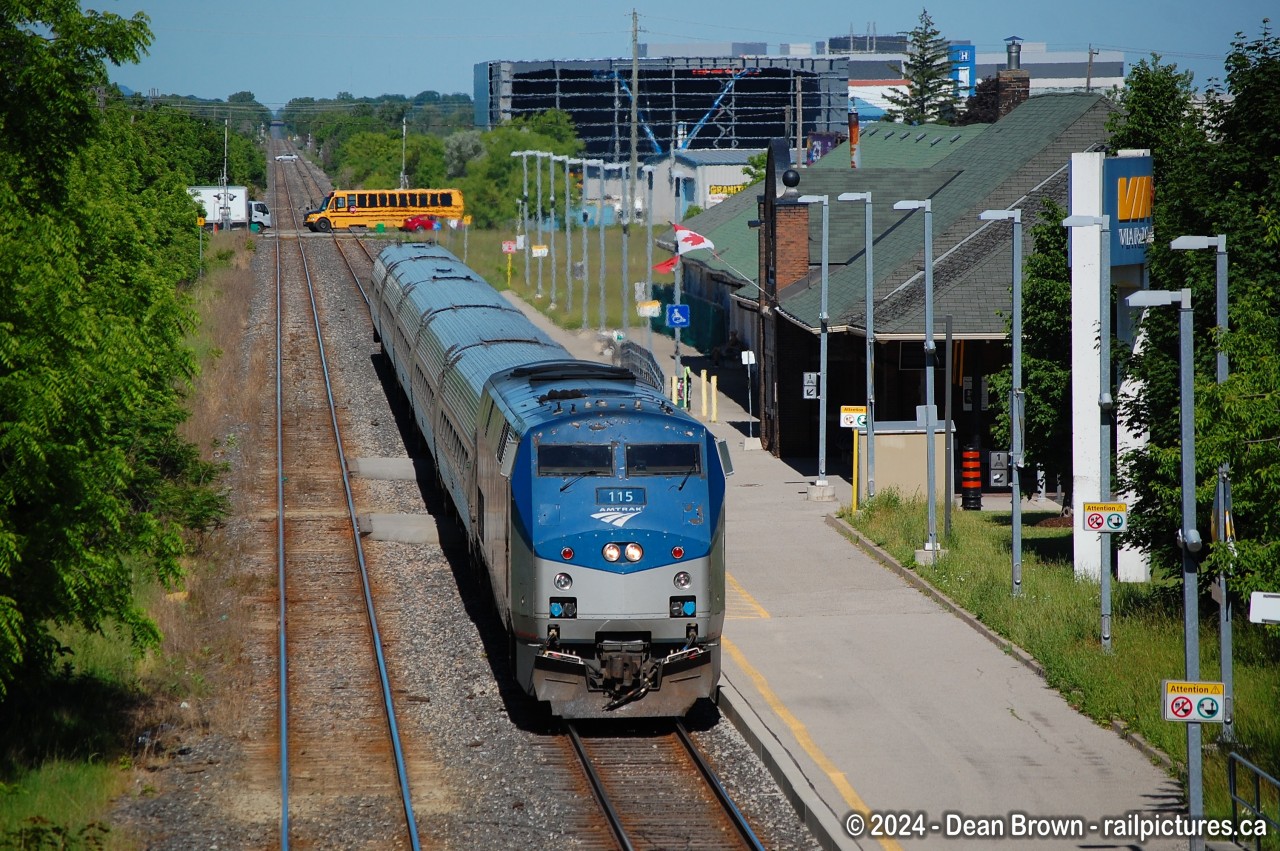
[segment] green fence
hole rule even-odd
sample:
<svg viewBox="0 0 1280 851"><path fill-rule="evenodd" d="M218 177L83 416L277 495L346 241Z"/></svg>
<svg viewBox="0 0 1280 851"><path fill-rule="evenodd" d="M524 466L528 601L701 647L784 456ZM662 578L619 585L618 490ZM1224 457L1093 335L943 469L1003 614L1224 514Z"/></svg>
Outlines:
<svg viewBox="0 0 1280 851"><path fill-rule="evenodd" d="M681 342L708 354L711 349L724 343L727 335L727 319L724 308L703 299L682 293L682 302L690 307L690 326L682 329ZM661 303L660 315L650 320L653 332L673 336L673 329L666 326L666 307L674 302L674 285L653 285L652 298Z"/></svg>

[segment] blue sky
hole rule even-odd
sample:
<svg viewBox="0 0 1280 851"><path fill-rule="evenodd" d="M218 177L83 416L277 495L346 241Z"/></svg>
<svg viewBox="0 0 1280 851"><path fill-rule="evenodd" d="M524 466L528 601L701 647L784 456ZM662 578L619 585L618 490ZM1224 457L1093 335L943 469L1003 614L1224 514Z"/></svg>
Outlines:
<svg viewBox="0 0 1280 851"><path fill-rule="evenodd" d="M493 59L581 59L630 56L630 4L598 0L477 0L472 3L383 0L339 3L332 0L220 0L201 4L186 0L99 0L85 6L129 17L140 10L150 17L154 39L148 55L139 64L110 69L112 80L137 91L219 98L247 89L269 108L282 107L291 97L333 97L342 90L361 98L390 93L412 96L423 90L472 93L473 65ZM1007 35L1047 44L1050 50L1121 49L1130 65L1154 52L1194 74L1197 87L1223 74L1223 62L1236 31L1251 40L1260 36L1263 16L1276 18L1274 0L1160 0L1154 4L1111 0L1025 0L1019 3L937 0L926 5L943 38L972 41L979 52L1002 52ZM781 42L813 42L852 31L891 34L916 27L923 4L887 3L875 11L860 3L780 3L775 0L653 0L636 4L643 41L662 44L764 41L772 52Z"/></svg>

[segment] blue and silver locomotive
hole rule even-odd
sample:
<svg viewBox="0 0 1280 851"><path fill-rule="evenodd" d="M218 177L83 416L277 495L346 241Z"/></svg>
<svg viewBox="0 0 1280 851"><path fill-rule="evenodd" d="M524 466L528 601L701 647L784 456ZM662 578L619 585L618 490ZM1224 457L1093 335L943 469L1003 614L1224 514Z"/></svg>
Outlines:
<svg viewBox="0 0 1280 851"><path fill-rule="evenodd" d="M522 688L565 717L683 715L699 697L711 697L718 681L725 600L725 477L729 471L726 447L703 425L623 368L575 359L447 250L429 244L399 244L383 249L374 265L372 301L375 325L466 534L474 560L486 570L496 605L509 633L515 675Z"/></svg>

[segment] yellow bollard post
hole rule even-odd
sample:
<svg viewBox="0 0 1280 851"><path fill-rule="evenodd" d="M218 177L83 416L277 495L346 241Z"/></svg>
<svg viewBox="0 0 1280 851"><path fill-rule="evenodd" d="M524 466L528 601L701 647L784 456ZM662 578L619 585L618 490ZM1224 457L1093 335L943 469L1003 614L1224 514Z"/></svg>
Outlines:
<svg viewBox="0 0 1280 851"><path fill-rule="evenodd" d="M509 252L507 255L506 280L506 285L508 289L510 289L512 272L512 256Z"/></svg>
<svg viewBox="0 0 1280 851"><path fill-rule="evenodd" d="M851 510L856 513L859 509L858 496L858 491L859 483L858 479L859 467L859 432L857 428L852 429L853 437L852 460L852 497Z"/></svg>
<svg viewBox="0 0 1280 851"><path fill-rule="evenodd" d="M678 402L678 380L677 376L673 375L670 381L670 397L672 402L674 403Z"/></svg>
<svg viewBox="0 0 1280 851"><path fill-rule="evenodd" d="M711 392L712 396L711 409L711 422L718 422L718 376L714 374L711 378Z"/></svg>
<svg viewBox="0 0 1280 851"><path fill-rule="evenodd" d="M701 417L705 420L708 414L707 385L707 370L703 368L700 372L700 381L701 411Z"/></svg>

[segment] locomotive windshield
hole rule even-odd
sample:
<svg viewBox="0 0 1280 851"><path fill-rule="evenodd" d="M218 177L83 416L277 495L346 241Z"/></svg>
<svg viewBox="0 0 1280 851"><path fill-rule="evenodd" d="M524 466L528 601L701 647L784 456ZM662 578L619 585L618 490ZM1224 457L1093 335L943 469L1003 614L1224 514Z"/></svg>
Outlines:
<svg viewBox="0 0 1280 851"><path fill-rule="evenodd" d="M691 443L674 443L672 444L630 444L625 447L627 476L692 475L700 475L702 471L700 445Z"/></svg>
<svg viewBox="0 0 1280 851"><path fill-rule="evenodd" d="M538 476L613 476L612 444L549 444L545 443L539 446L537 456Z"/></svg>

